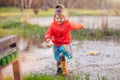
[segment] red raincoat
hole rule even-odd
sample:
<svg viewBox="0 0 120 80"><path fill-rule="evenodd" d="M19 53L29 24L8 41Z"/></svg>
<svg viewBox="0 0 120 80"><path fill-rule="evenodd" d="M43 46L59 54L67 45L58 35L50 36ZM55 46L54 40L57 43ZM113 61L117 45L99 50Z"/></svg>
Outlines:
<svg viewBox="0 0 120 80"><path fill-rule="evenodd" d="M52 41L56 46L60 46L66 44L70 44L71 39L70 34L71 30L75 30L84 28L84 25L82 24L77 24L73 23L68 20L64 21L62 24L58 24L56 21L55 19L48 29L44 38L45 40L49 38L53 40ZM77 33L76 35L78 35Z"/></svg>

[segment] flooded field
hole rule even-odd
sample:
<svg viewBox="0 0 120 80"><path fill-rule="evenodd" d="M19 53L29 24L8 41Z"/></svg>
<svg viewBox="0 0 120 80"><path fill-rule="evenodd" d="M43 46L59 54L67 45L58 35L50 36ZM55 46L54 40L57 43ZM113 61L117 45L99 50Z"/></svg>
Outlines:
<svg viewBox="0 0 120 80"><path fill-rule="evenodd" d="M72 71L71 75L72 74L83 74L90 73L91 78L95 78L93 80L99 75L102 76L108 77L108 80L120 80L120 43L119 41L115 41L112 40L108 41L73 41L72 45L73 47L73 59L69 60L67 60L67 69ZM54 56L52 50L53 50L51 46L51 48L40 49L33 47L32 47L30 51L26 52L20 52L20 57L22 72L24 74L36 73L39 74L52 74L52 75L56 74L56 61L54 60ZM8 75L12 73L11 65L2 71L5 73L3 74ZM88 53L91 51L99 52L101 54L94 56L92 56Z"/></svg>

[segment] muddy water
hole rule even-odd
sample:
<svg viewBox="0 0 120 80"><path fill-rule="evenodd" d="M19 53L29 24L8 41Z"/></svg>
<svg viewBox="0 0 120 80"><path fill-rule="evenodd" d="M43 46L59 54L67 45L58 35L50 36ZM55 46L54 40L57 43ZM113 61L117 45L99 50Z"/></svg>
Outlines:
<svg viewBox="0 0 120 80"><path fill-rule="evenodd" d="M73 22L77 23L81 23L81 22L85 24L85 28L94 28L92 27L97 28L101 28L101 26L102 22L106 22L102 20L105 19L103 20L108 20L108 27L114 29L120 29L120 16L110 16L106 19L103 15L103 17L99 16L73 16L69 18L71 19L70 20ZM29 23L30 22L33 24L38 24L44 26L49 26L52 21L53 21L53 17L42 17L44 18L40 17L42 18L33 18L29 19Z"/></svg>
<svg viewBox="0 0 120 80"><path fill-rule="evenodd" d="M91 78L95 78L93 80L98 76L98 73L100 76L104 76L108 77L108 80L120 80L120 43L119 41L115 41L111 40L113 41L73 41L72 45L73 47L73 59L69 60L67 60L67 69L72 71L71 75L72 74L83 74L90 73L91 77ZM21 52L20 56L22 72L24 74L34 73L41 74L47 73L48 74L56 74L56 61L54 60L54 56L52 50L53 50L51 46L51 48L40 49L33 47L32 47L30 51L26 52ZM4 74L9 75L12 71L11 67L10 65L7 69L3 70ZM101 54L94 56L89 55L90 50L91 51L99 52Z"/></svg>

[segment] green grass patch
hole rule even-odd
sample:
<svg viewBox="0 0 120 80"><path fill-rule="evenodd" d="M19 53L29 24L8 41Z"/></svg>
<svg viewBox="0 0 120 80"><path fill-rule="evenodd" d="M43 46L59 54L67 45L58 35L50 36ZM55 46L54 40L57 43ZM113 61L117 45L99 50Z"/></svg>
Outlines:
<svg viewBox="0 0 120 80"><path fill-rule="evenodd" d="M110 38L113 39L111 38L115 39L113 38L120 39L120 30L116 30L110 29L106 30L94 29L95 30L89 29L84 29L80 30L76 30L71 32L72 38L72 39L79 40L103 40L107 38Z"/></svg>
<svg viewBox="0 0 120 80"><path fill-rule="evenodd" d="M55 80L54 76L50 75L45 75L47 74L43 75L31 74L23 77L25 78L22 80Z"/></svg>
<svg viewBox="0 0 120 80"><path fill-rule="evenodd" d="M66 76L58 75L57 76L44 74L40 75L36 74L31 74L23 77L25 78L22 80L91 80L90 75L91 74L86 74L85 76L81 75L70 75ZM97 77L96 80L107 80L107 78L105 77Z"/></svg>
<svg viewBox="0 0 120 80"><path fill-rule="evenodd" d="M23 76L23 80L92 80L90 76L90 74L86 74L85 76L81 75L71 75L65 76L59 75L53 76L55 75L41 74L42 75L35 74L31 74L29 75L25 75ZM95 80L109 80L107 78L103 76L103 77L98 76L98 77L95 78ZM5 80L13 80L13 78L11 77L5 77Z"/></svg>
<svg viewBox="0 0 120 80"><path fill-rule="evenodd" d="M28 37L32 39L40 39L41 41L42 42L44 38L44 36L48 27L36 25L33 25L25 22L13 21L7 21L0 24L0 37L9 36L7 35L17 34L19 37L28 38ZM120 39L120 32L119 28L118 30L109 29L105 30L95 29L94 30L90 29L83 29L81 30L76 30L71 32L72 39L79 40L102 40L106 38L106 37Z"/></svg>
<svg viewBox="0 0 120 80"><path fill-rule="evenodd" d="M69 15L72 16L82 16L80 15L85 16L93 16L102 15L103 14L103 10L93 10L81 9L69 9L71 10L67 10L69 11Z"/></svg>
<svg viewBox="0 0 120 80"><path fill-rule="evenodd" d="M19 21L8 20L4 22L1 24L1 27L4 29L11 29L16 28L21 26L19 25L23 24Z"/></svg>
<svg viewBox="0 0 120 80"><path fill-rule="evenodd" d="M27 16L28 17L43 17L54 16L54 11L55 13L54 9L43 10L39 9L38 12L39 10L38 14L34 14L34 13L33 9L24 9L23 13L22 11L21 13L20 8L14 7L2 7L1 9L0 7L0 11L1 15L0 13L0 19L8 18L12 17L13 18L19 18L19 19L23 18ZM106 15L111 16L118 15L119 12L120 14L120 11L117 12L117 15L115 11L111 10L96 10L82 9L66 9L65 11L71 16L82 16L80 15L87 16L93 16L102 15Z"/></svg>
<svg viewBox="0 0 120 80"><path fill-rule="evenodd" d="M12 18L16 17L20 17L19 18L28 16L31 17L44 17L53 16L54 14L54 9L44 10L39 9L38 11L40 12L38 14L34 14L34 13L33 9L24 9L23 13L22 11L21 13L20 8L10 7L2 7L0 11L1 15L0 13L0 18L5 17L14 17Z"/></svg>
<svg viewBox="0 0 120 80"><path fill-rule="evenodd" d="M13 21L9 20L11 21L6 21L2 23L0 23L0 37L8 36L14 34L18 35L19 37L28 38L28 37L34 39L40 39L41 41L41 43L44 39L45 34L47 29L48 29L48 27L36 25L34 25L24 22L17 21ZM105 30L95 29L94 30L87 28L88 29L84 28L86 29L76 30L71 32L72 39L77 40L102 40L109 37L110 38L118 38L119 40L120 36L120 30L118 29L119 30L109 29Z"/></svg>
<svg viewBox="0 0 120 80"><path fill-rule="evenodd" d="M7 13L10 12L8 13L13 12L20 12L20 9L16 7L0 7L0 12L5 13Z"/></svg>
<svg viewBox="0 0 120 80"><path fill-rule="evenodd" d="M38 25L33 25L28 23L15 21L7 21L5 22L0 24L0 37L3 37L15 34L19 36L18 37L28 38L28 37L33 39L37 39L37 38L41 40L41 43L43 41L45 33L46 33L47 27L42 27Z"/></svg>

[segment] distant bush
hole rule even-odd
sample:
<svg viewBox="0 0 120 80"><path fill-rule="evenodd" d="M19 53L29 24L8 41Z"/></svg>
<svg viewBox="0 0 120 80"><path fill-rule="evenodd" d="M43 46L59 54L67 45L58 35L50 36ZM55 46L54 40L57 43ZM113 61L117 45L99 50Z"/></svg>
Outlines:
<svg viewBox="0 0 120 80"><path fill-rule="evenodd" d="M1 25L3 29L7 29L16 28L21 26L21 22L17 21L13 21L10 20L6 21L2 23L1 24Z"/></svg>

